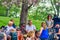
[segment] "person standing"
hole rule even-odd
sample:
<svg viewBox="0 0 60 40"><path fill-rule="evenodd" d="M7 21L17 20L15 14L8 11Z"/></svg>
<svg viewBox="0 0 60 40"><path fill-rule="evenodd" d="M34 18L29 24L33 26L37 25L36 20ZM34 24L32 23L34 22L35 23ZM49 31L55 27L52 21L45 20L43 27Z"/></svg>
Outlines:
<svg viewBox="0 0 60 40"><path fill-rule="evenodd" d="M53 30L54 21L52 19L52 15L50 13L47 17L46 23L49 33L49 40L53 40L53 37L54 33L53 35L54 29Z"/></svg>
<svg viewBox="0 0 60 40"><path fill-rule="evenodd" d="M12 32L10 30L15 28L12 27L13 23L14 22L9 21L8 25L6 26L6 30L7 40L11 40L10 32Z"/></svg>
<svg viewBox="0 0 60 40"><path fill-rule="evenodd" d="M52 15L49 14L47 17L46 24L49 30L50 29L53 27L54 23L54 21L52 19Z"/></svg>

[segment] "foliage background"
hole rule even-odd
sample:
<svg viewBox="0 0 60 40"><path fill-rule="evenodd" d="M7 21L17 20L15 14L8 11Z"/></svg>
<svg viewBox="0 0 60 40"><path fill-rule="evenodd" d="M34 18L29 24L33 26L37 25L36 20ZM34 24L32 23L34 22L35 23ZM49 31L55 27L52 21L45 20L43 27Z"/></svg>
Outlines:
<svg viewBox="0 0 60 40"><path fill-rule="evenodd" d="M38 3L36 4L31 6L29 10L28 11L28 20L31 19L32 20L34 25L36 26L37 30L39 30L41 26L41 22L44 21L48 20L47 19L47 15L50 14L53 16L55 14L55 10L53 2L54 3L59 0L53 1L55 0L40 0L36 2ZM15 21L15 23L18 27L20 20L19 21L20 17L19 19L20 15L22 6L22 4L20 0L17 1L15 0L11 1L11 0L6 1L8 0L3 1L5 0L0 0L0 26L4 25L5 27L7 25L9 20L13 18ZM8 16L5 15L9 14L8 15ZM30 2L30 1L29 0L29 2ZM7 2L9 3L6 3ZM12 2L13 2L13 3L12 4ZM7 11L7 9L8 9L8 10Z"/></svg>

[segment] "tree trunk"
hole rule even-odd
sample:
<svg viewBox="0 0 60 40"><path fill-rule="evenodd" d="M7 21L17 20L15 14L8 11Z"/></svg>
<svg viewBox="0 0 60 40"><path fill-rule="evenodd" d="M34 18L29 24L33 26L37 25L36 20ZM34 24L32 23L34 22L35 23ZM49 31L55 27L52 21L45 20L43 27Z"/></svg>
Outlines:
<svg viewBox="0 0 60 40"><path fill-rule="evenodd" d="M9 9L7 7L6 11L6 15L8 18L9 13Z"/></svg>
<svg viewBox="0 0 60 40"><path fill-rule="evenodd" d="M27 24L25 23L27 23L27 19L28 11L28 1L26 0L22 0L22 9L20 17L20 25L23 23Z"/></svg>
<svg viewBox="0 0 60 40"><path fill-rule="evenodd" d="M59 6L57 4L56 8L57 12L57 16L59 16Z"/></svg>
<svg viewBox="0 0 60 40"><path fill-rule="evenodd" d="M55 14L56 14L56 10L54 9L57 9L53 6L55 6L55 4L53 0L50 0L51 3Z"/></svg>
<svg viewBox="0 0 60 40"><path fill-rule="evenodd" d="M9 5L8 4L6 11L6 15L8 18L10 10L11 7L12 5L11 6Z"/></svg>

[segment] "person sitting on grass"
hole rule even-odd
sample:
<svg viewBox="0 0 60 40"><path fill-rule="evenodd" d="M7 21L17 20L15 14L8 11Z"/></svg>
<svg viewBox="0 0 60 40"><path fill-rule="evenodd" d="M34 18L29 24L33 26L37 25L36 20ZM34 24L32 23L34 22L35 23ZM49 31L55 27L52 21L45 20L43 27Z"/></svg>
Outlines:
<svg viewBox="0 0 60 40"><path fill-rule="evenodd" d="M7 40L11 40L10 31L10 30L15 28L12 27L13 23L14 22L9 21L8 25L6 29Z"/></svg>
<svg viewBox="0 0 60 40"><path fill-rule="evenodd" d="M28 32L26 40L36 40L34 39L35 35L35 32L33 31L29 31L31 32Z"/></svg>
<svg viewBox="0 0 60 40"><path fill-rule="evenodd" d="M31 20L29 20L28 23L28 25L26 25L26 29L27 33L31 31L35 31L36 29L37 28L33 25Z"/></svg>
<svg viewBox="0 0 60 40"><path fill-rule="evenodd" d="M45 22L42 22L41 25L42 26L40 30L40 39L43 40L48 40L49 36L49 34L48 29Z"/></svg>
<svg viewBox="0 0 60 40"><path fill-rule="evenodd" d="M7 40L7 36L6 35L2 30L1 28L0 31L0 40Z"/></svg>
<svg viewBox="0 0 60 40"><path fill-rule="evenodd" d="M17 36L18 40L24 40L23 34L22 34L20 29L19 28L15 29L17 30Z"/></svg>

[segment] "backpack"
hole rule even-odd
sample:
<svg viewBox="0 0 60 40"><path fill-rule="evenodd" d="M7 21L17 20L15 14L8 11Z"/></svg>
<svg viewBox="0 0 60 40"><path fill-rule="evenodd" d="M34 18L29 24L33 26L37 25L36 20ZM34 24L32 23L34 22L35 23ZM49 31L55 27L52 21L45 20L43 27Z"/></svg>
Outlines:
<svg viewBox="0 0 60 40"><path fill-rule="evenodd" d="M17 40L17 32L12 32L10 33L11 37L11 40Z"/></svg>

